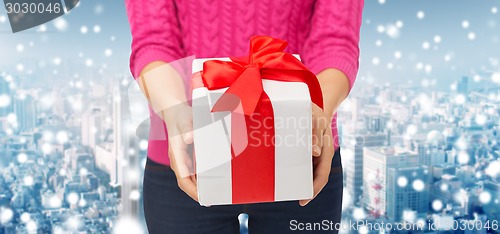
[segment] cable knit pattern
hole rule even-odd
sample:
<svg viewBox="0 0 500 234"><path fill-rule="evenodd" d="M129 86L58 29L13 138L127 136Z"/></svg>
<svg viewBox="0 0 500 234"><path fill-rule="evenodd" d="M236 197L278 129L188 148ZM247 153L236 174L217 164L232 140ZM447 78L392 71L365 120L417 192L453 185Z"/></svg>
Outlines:
<svg viewBox="0 0 500 234"><path fill-rule="evenodd" d="M254 35L268 35L288 41L287 52L300 54L303 62L315 75L328 67L339 69L347 75L351 89L357 74L359 63L359 35L362 17L363 0L125 0L132 36L130 68L133 75L136 79L146 64L157 60L169 62L190 56L201 57L215 57L242 56L248 53L249 39ZM167 148L167 140L149 140L148 156L156 162L168 165ZM162 121L152 113L151 122ZM334 128L334 139L338 139L336 128Z"/></svg>

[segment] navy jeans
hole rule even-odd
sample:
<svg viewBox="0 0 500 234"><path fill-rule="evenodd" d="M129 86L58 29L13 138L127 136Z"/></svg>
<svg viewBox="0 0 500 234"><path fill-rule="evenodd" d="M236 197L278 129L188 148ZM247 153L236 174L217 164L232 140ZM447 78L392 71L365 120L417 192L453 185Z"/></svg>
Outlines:
<svg viewBox="0 0 500 234"><path fill-rule="evenodd" d="M295 201L239 205L228 205L205 207L201 206L187 195L178 187L175 175L171 168L147 159L144 176L143 193L145 219L149 233L153 234L166 233L214 233L219 234L240 232L238 216L242 213L248 214L248 230L250 234L257 233L308 233L307 227L329 233L336 233L335 224L340 223L342 202L343 184L340 150L336 150L328 183L316 198L303 208Z"/></svg>

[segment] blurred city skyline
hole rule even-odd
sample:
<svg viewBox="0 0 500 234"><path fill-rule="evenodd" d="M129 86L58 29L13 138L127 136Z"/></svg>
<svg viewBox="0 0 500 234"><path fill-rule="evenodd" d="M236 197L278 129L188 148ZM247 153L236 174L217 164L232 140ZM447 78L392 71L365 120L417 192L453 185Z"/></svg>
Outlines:
<svg viewBox="0 0 500 234"><path fill-rule="evenodd" d="M361 35L361 63L356 84L349 97L338 110L344 177L343 222L362 220L369 222L413 223L478 222L485 223L499 220L500 169L500 105L500 62L498 1L418 1L366 0ZM37 231L80 231L86 229L102 232L144 231L141 203L141 185L147 142L139 127L148 117L146 103L129 72L128 66L131 39L123 1L83 1L67 15L39 27L15 34L11 33L4 9L0 9L0 50L4 52L0 59L0 205L0 233L20 233ZM487 233L485 228L469 233ZM365 227L360 233L373 233Z"/></svg>

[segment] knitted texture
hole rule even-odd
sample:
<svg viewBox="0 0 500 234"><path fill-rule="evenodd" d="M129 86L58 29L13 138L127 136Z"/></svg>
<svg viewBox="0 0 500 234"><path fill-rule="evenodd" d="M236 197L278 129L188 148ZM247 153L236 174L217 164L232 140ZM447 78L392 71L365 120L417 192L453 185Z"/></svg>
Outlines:
<svg viewBox="0 0 500 234"><path fill-rule="evenodd" d="M243 56L247 54L250 38L254 35L266 35L288 41L286 52L299 54L303 62L312 72L316 74L327 68L336 68L346 74L351 89L356 77L359 65L359 35L362 16L363 0L125 0L126 7L132 34L132 52L130 58L130 69L136 79L144 66L153 61L171 62L191 56L198 57L218 57ZM168 165L168 140L157 140L149 139L148 157L157 162ZM155 131L164 131L165 127L159 128L163 121L150 110L152 127L156 125ZM338 148L337 126L333 126L335 144Z"/></svg>

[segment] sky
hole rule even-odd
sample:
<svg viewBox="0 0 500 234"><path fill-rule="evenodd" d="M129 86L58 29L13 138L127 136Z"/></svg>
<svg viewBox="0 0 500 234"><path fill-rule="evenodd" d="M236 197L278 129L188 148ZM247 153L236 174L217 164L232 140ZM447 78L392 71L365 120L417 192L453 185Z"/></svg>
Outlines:
<svg viewBox="0 0 500 234"><path fill-rule="evenodd" d="M366 0L360 39L361 63L357 82L359 86L389 83L410 83L426 87L449 90L450 84L462 76L467 75L479 82L497 80L500 67L500 24L500 0L442 0L438 1L422 0ZM40 70L48 70L55 76L69 74L58 72L65 63L80 65L82 69L96 69L129 74L128 67L131 38L123 0L85 0L68 14L42 26L18 33L12 34L4 8L0 6L0 72L39 79ZM75 74L82 71L74 70Z"/></svg>

